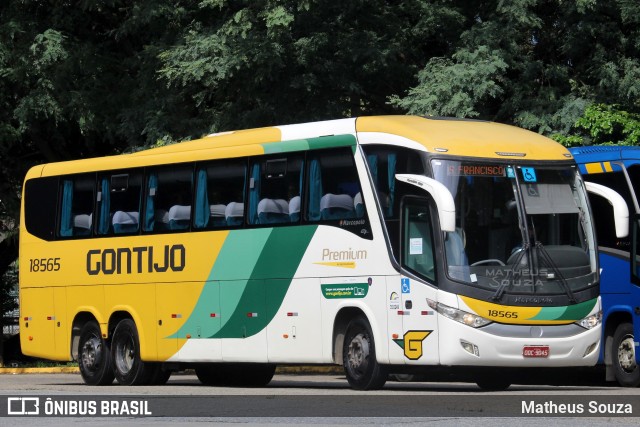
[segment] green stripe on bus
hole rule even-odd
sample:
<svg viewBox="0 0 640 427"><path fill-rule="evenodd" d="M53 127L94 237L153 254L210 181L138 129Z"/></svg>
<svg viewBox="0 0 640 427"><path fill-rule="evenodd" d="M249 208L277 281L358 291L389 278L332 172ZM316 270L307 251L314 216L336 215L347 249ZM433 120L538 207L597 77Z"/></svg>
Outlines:
<svg viewBox="0 0 640 427"><path fill-rule="evenodd" d="M299 140L294 140L261 144L264 150L265 154L281 153L303 151L314 149L332 148L356 145L356 138L352 135L339 135L335 136L329 136Z"/></svg>
<svg viewBox="0 0 640 427"><path fill-rule="evenodd" d="M332 148L348 146L353 146L357 143L356 139L354 135L336 135L334 136L328 136L308 139L310 149L317 149Z"/></svg>
<svg viewBox="0 0 640 427"><path fill-rule="evenodd" d="M251 275L251 279L245 288L241 299L232 312L231 317L219 331L211 338L233 338L248 337L256 334L265 328L272 320L282 303L305 252L318 226L300 226L291 227L274 228L265 245ZM223 300L222 313L229 312L230 308ZM253 313L257 317L250 317Z"/></svg>
<svg viewBox="0 0 640 427"><path fill-rule="evenodd" d="M561 307L543 307L537 315L530 320L579 320L584 318L590 313L597 302L597 298L574 305Z"/></svg>
<svg viewBox="0 0 640 427"><path fill-rule="evenodd" d="M254 335L261 331L274 317L283 300L317 226L271 228L237 231L230 232L218 256L194 309L185 323L177 332L167 338L183 338L187 336L210 338L240 338ZM215 318L210 317L212 312L217 314Z"/></svg>
<svg viewBox="0 0 640 427"><path fill-rule="evenodd" d="M227 307L234 307L238 305L250 278L250 273L254 268L271 233L271 228L250 230L232 231L228 234L195 306L188 319L177 332L166 338L183 338L187 335L206 337L217 333L230 317L221 316L221 300L223 291ZM211 318L212 312L217 314L217 318ZM242 272L247 272L245 277L241 276Z"/></svg>
<svg viewBox="0 0 640 427"><path fill-rule="evenodd" d="M305 151L309 149L309 145L307 140L294 140L290 141L285 141L281 142L269 143L262 144L265 154L282 153L300 151Z"/></svg>

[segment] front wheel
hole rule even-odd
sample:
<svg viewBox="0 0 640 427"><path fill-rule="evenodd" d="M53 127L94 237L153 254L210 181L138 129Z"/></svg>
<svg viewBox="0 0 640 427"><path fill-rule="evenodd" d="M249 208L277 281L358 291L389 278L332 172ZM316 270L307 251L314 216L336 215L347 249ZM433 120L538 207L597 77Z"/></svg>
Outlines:
<svg viewBox="0 0 640 427"><path fill-rule="evenodd" d="M120 384L125 385L141 385L149 383L154 372L151 364L143 362L140 357L140 346L138 333L135 323L130 319L123 319L118 324L113 335L111 349L111 354L113 361L115 377Z"/></svg>
<svg viewBox="0 0 640 427"><path fill-rule="evenodd" d="M626 387L637 387L640 383L640 369L636 363L635 354L635 347L633 331L633 325L629 323L623 323L617 327L612 340L611 354L615 371L615 378L620 385Z"/></svg>
<svg viewBox="0 0 640 427"><path fill-rule="evenodd" d="M114 374L111 361L110 350L108 344L102 337L99 325L94 321L89 321L83 327L80 334L78 354L78 362L81 375L85 383L89 385L108 385L112 383L114 379Z"/></svg>
<svg viewBox="0 0 640 427"><path fill-rule="evenodd" d="M375 348L375 344L370 326L367 320L359 316L349 324L345 337L343 349L343 361L346 377L351 387L358 390L370 390L382 388L386 381L388 376L387 368L377 362Z"/></svg>
<svg viewBox="0 0 640 427"><path fill-rule="evenodd" d="M485 391L503 391L509 388L511 384L509 380L501 378L495 377L486 377L477 378L476 383L478 387Z"/></svg>

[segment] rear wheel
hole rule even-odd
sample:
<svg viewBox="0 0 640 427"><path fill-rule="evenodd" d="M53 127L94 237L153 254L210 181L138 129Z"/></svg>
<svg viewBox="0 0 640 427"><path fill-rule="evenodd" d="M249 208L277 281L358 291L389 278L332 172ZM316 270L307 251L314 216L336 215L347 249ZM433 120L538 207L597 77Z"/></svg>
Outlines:
<svg viewBox="0 0 640 427"><path fill-rule="evenodd" d="M640 383L640 369L636 363L635 354L635 347L633 331L633 325L629 323L623 323L618 326L614 334L612 342L612 346L610 350L615 370L615 376L618 383L623 386L628 387L637 387Z"/></svg>
<svg viewBox="0 0 640 427"><path fill-rule="evenodd" d="M81 375L85 383L89 385L107 385L112 383L114 379L114 374L112 366L110 350L108 344L102 337L99 325L94 321L88 321L83 327L80 334L78 354L78 362Z"/></svg>
<svg viewBox="0 0 640 427"><path fill-rule="evenodd" d="M227 373L222 368L223 365L219 364L203 364L195 368L195 372L197 377L202 384L210 386L220 385L224 385L225 381L227 377Z"/></svg>
<svg viewBox="0 0 640 427"><path fill-rule="evenodd" d="M162 363L152 363L152 373L149 382L150 385L162 385L166 384L170 377L173 372L169 370L165 370Z"/></svg>
<svg viewBox="0 0 640 427"><path fill-rule="evenodd" d="M248 387L263 387L268 385L272 379L275 373L276 365L268 364L250 364L239 367L239 384L237 385Z"/></svg>
<svg viewBox="0 0 640 427"><path fill-rule="evenodd" d="M386 381L388 376L387 368L377 362L375 348L375 344L370 326L367 320L362 317L357 317L349 324L345 338L343 348L343 362L346 376L349 383L352 388L360 390L369 390L382 388Z"/></svg>
<svg viewBox="0 0 640 427"><path fill-rule="evenodd" d="M509 388L511 384L508 380L497 377L486 377L477 378L476 383L482 390L489 391L501 391L505 390Z"/></svg>
<svg viewBox="0 0 640 427"><path fill-rule="evenodd" d="M121 385L139 385L148 384L153 374L153 368L152 364L143 362L140 357L140 346L138 333L134 322L130 319L123 319L118 324L113 335L111 349L111 354L113 361L115 377Z"/></svg>

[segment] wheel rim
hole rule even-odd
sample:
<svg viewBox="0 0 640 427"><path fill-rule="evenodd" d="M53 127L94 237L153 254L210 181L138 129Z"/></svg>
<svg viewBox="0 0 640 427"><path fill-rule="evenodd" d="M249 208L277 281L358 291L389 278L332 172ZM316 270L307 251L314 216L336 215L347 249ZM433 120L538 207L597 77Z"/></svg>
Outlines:
<svg viewBox="0 0 640 427"><path fill-rule="evenodd" d="M82 353L81 357L83 366L90 372L94 372L98 369L101 364L103 353L102 343L101 339L94 335L89 339L85 342L82 348Z"/></svg>
<svg viewBox="0 0 640 427"><path fill-rule="evenodd" d="M348 363L351 370L354 374L354 376L359 377L363 376L367 369L369 364L370 347L367 339L361 332L351 340L348 350Z"/></svg>
<svg viewBox="0 0 640 427"><path fill-rule="evenodd" d="M624 371L629 373L634 371L637 366L635 360L635 355L634 340L632 335L626 335L621 341L618 347L618 361L620 366Z"/></svg>
<svg viewBox="0 0 640 427"><path fill-rule="evenodd" d="M121 341L118 345L116 353L116 358L115 362L118 369L122 374L127 374L131 369L133 365L135 358L135 344L130 336L129 338Z"/></svg>

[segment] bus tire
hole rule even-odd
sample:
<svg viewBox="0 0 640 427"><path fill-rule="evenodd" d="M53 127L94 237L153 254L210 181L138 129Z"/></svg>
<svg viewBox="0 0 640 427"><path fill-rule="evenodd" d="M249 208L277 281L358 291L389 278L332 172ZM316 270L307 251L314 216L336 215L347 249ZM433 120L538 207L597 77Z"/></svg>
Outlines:
<svg viewBox="0 0 640 427"><path fill-rule="evenodd" d="M171 370L165 370L162 363L152 363L152 373L149 381L149 385L165 385L171 376L172 372Z"/></svg>
<svg viewBox="0 0 640 427"><path fill-rule="evenodd" d="M495 376L484 376L484 375L476 379L476 385L484 391L503 391L509 388L512 383L506 379Z"/></svg>
<svg viewBox="0 0 640 427"><path fill-rule="evenodd" d="M140 346L138 333L135 323L130 319L123 319L117 325L113 335L111 346L111 354L113 362L115 377L118 382L123 385L141 385L148 384L153 373L153 368L151 364L143 362L140 357Z"/></svg>
<svg viewBox="0 0 640 427"><path fill-rule="evenodd" d="M635 358L635 353L633 327L632 323L621 323L616 329L614 334L610 351L615 371L615 376L616 380L621 386L628 387L637 387L640 383L640 369L636 363Z"/></svg>
<svg viewBox="0 0 640 427"><path fill-rule="evenodd" d="M237 385L247 387L263 387L268 385L272 379L275 373L276 365L270 364L247 364L238 366L236 379L237 381Z"/></svg>
<svg viewBox="0 0 640 427"><path fill-rule="evenodd" d="M387 368L377 362L374 339L369 323L364 317L357 317L348 325L343 348L343 363L346 376L351 388L359 390L371 390L383 388L388 376Z"/></svg>
<svg viewBox="0 0 640 427"><path fill-rule="evenodd" d="M92 320L85 323L80 332L78 354L78 363L80 372L84 382L89 385L108 385L112 383L115 377L113 369L111 355L109 345L102 337L99 325Z"/></svg>
<svg viewBox="0 0 640 427"><path fill-rule="evenodd" d="M215 364L211 363L209 364L202 364L195 367L195 372L198 379L203 385L211 386L222 385L227 381L228 377L226 374L227 372L224 368L224 364Z"/></svg>

